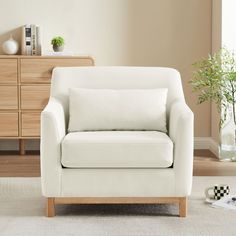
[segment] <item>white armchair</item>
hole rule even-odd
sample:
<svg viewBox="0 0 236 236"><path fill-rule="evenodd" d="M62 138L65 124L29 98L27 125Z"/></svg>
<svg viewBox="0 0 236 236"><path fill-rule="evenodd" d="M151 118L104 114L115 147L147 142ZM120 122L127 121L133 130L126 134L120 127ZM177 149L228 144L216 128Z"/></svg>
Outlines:
<svg viewBox="0 0 236 236"><path fill-rule="evenodd" d="M192 181L193 149L193 114L185 102L180 75L176 70L168 68L140 67L78 67L70 68L57 68L53 69L50 100L41 115L41 171L42 191L47 200L47 216L55 216L55 204L159 204L170 203L179 204L179 213L181 217L186 216L187 196L190 196ZM150 89L167 88L168 92L166 105L167 133L155 130L137 131L86 131L68 132L69 114L69 88L104 89L120 90L125 89ZM137 145L133 145L136 141Z"/></svg>

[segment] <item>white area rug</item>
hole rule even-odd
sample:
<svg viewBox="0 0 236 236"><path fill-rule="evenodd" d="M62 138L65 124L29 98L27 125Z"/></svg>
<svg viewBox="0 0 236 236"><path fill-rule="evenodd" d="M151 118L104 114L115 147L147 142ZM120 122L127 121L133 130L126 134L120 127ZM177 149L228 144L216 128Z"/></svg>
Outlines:
<svg viewBox="0 0 236 236"><path fill-rule="evenodd" d="M57 216L53 218L46 218L44 215L44 199L41 195L39 178L0 178L0 236L62 236L88 236L139 236L143 235L152 236L157 236L182 235L193 236L197 235L204 236L225 236L236 235L236 211L212 208L208 205L204 203L204 189L216 183L228 183L231 187L231 192L236 194L236 177L194 177L193 188L192 194L189 200L189 208L187 218L177 218L178 210L177 206L171 205L90 205L61 206L57 207Z"/></svg>

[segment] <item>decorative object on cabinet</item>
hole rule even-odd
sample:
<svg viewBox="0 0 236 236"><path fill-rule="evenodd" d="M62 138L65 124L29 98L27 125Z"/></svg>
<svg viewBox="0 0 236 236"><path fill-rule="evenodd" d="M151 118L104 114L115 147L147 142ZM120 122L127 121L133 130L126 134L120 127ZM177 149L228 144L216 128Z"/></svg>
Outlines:
<svg viewBox="0 0 236 236"><path fill-rule="evenodd" d="M41 55L41 42L40 27L36 25L32 24L27 24L22 27L22 35L21 50L21 54L24 55Z"/></svg>
<svg viewBox="0 0 236 236"><path fill-rule="evenodd" d="M62 52L64 48L64 44L65 44L64 38L60 37L62 36L56 36L58 37L54 37L51 41L52 46L53 44L53 48L54 52Z"/></svg>
<svg viewBox="0 0 236 236"><path fill-rule="evenodd" d="M13 55L17 53L19 48L19 45L17 41L13 39L12 34L9 39L7 41L3 42L2 47L2 49L4 53L9 55Z"/></svg>
<svg viewBox="0 0 236 236"><path fill-rule="evenodd" d="M47 103L49 98L51 75L53 68L61 66L66 67L89 66L93 66L95 61L90 57L67 57L59 56L61 57L31 56L0 56L0 139L19 139L19 144L20 154L25 154L24 141L28 139L40 139L40 113Z"/></svg>

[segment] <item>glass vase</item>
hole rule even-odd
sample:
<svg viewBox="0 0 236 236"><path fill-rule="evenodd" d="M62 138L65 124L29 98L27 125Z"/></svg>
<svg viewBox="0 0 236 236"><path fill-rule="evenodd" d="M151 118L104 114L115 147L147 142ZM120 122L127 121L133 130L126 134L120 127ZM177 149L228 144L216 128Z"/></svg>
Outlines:
<svg viewBox="0 0 236 236"><path fill-rule="evenodd" d="M230 109L226 117L226 119L223 126L220 131L221 141L221 143L219 149L219 157L220 161L236 161L236 126L234 121L233 110L234 109Z"/></svg>

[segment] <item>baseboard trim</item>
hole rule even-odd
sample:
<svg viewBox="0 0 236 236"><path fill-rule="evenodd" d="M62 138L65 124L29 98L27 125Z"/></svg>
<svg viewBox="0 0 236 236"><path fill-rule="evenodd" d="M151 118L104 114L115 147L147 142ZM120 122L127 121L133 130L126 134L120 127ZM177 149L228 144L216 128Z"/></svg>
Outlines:
<svg viewBox="0 0 236 236"><path fill-rule="evenodd" d="M207 149L211 151L215 156L219 158L219 145L213 138L209 137L195 137L194 140L194 149Z"/></svg>

